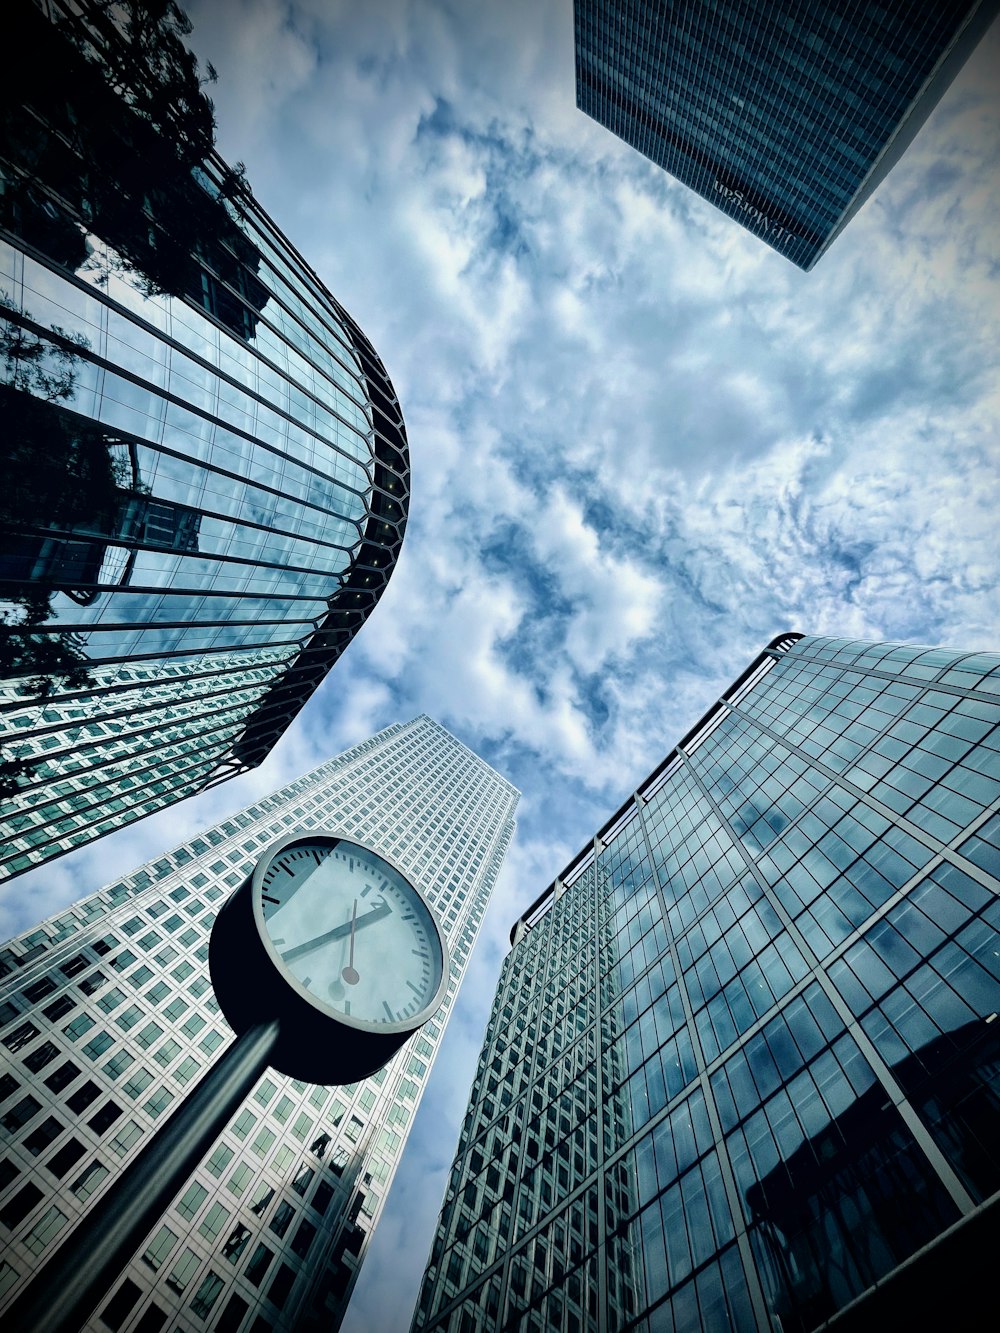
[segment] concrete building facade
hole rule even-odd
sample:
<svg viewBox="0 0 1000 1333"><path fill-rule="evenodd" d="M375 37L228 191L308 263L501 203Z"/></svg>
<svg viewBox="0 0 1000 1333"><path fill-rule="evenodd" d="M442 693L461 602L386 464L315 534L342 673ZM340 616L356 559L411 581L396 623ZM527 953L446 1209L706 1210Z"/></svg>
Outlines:
<svg viewBox="0 0 1000 1333"><path fill-rule="evenodd" d="M392 726L10 942L0 952L0 1133L3 1141L0 1162L0 1317L52 1251L77 1227L87 1228L89 1210L234 1040L213 994L208 971L209 938L216 912L275 838L290 832L334 830L382 852L420 888L439 918L451 953L450 981L444 1006L379 1073L353 1086L321 1088L269 1072L258 1083L139 1250L87 1328L155 1333L162 1328L257 1333L338 1328L405 1142L513 829L518 793L508 782L428 717Z"/></svg>

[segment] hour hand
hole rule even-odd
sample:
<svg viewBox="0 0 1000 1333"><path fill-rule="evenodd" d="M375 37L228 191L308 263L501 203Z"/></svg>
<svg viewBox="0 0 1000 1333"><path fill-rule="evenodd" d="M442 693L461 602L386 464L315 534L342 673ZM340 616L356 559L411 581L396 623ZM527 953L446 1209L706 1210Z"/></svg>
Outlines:
<svg viewBox="0 0 1000 1333"><path fill-rule="evenodd" d="M352 931L360 928L390 914L392 909L388 903L382 903L364 915L348 921L312 939L299 944L281 953L280 956L284 962L290 962L312 950L328 943L351 935Z"/></svg>

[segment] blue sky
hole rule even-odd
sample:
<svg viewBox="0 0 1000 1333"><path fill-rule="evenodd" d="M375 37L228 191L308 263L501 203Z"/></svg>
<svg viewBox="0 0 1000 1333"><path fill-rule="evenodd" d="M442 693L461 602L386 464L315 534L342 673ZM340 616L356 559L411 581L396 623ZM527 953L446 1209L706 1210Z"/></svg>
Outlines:
<svg viewBox="0 0 1000 1333"><path fill-rule="evenodd" d="M394 380L409 431L414 481L410 524L398 570L374 617L266 764L254 773L17 881L0 899L3 935L28 925L390 722L426 710L523 789L519 832L345 1327L349 1333L407 1328L510 924L763 645L782 629L994 650L1000 647L996 540L1000 331L1000 24L994 27L891 176L811 274L803 274L575 109L571 0L334 3L330 1L202 0L189 6L195 51L217 67L218 145L226 158L243 160L258 199L371 337Z"/></svg>

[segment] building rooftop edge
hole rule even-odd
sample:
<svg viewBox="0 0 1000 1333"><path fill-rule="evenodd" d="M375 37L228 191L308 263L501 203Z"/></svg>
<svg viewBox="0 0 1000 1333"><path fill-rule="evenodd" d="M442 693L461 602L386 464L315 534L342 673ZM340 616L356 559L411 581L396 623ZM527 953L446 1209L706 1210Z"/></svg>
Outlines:
<svg viewBox="0 0 1000 1333"><path fill-rule="evenodd" d="M581 873L594 855L596 842L603 844L608 834L618 834L617 825L635 809L636 797L643 801L653 795L683 750L698 742L716 726L721 717L721 708L737 696L753 686L766 665L806 636L798 631L784 631L770 640L745 669L676 744L659 764L598 830L593 840L580 851L519 917L511 928L510 941L512 946L541 918L552 904L559 890Z"/></svg>
<svg viewBox="0 0 1000 1333"><path fill-rule="evenodd" d="M487 761L477 752L456 736L442 723L425 712L422 712L401 725L410 725L422 721L426 721L438 727L467 752L506 785L517 798L518 803L523 793L514 783Z"/></svg>

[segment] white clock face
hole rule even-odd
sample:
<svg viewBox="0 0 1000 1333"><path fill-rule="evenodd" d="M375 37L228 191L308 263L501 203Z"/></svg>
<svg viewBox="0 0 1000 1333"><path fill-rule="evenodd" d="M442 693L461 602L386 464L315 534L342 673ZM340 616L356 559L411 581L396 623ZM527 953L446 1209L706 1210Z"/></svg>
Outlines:
<svg viewBox="0 0 1000 1333"><path fill-rule="evenodd" d="M403 876L375 853L345 839L304 837L278 851L258 882L257 892L266 934L282 965L318 1004L337 1014L366 1023L381 1025L406 1023L426 1009L434 999L442 979L443 958L437 928L423 900Z"/></svg>

